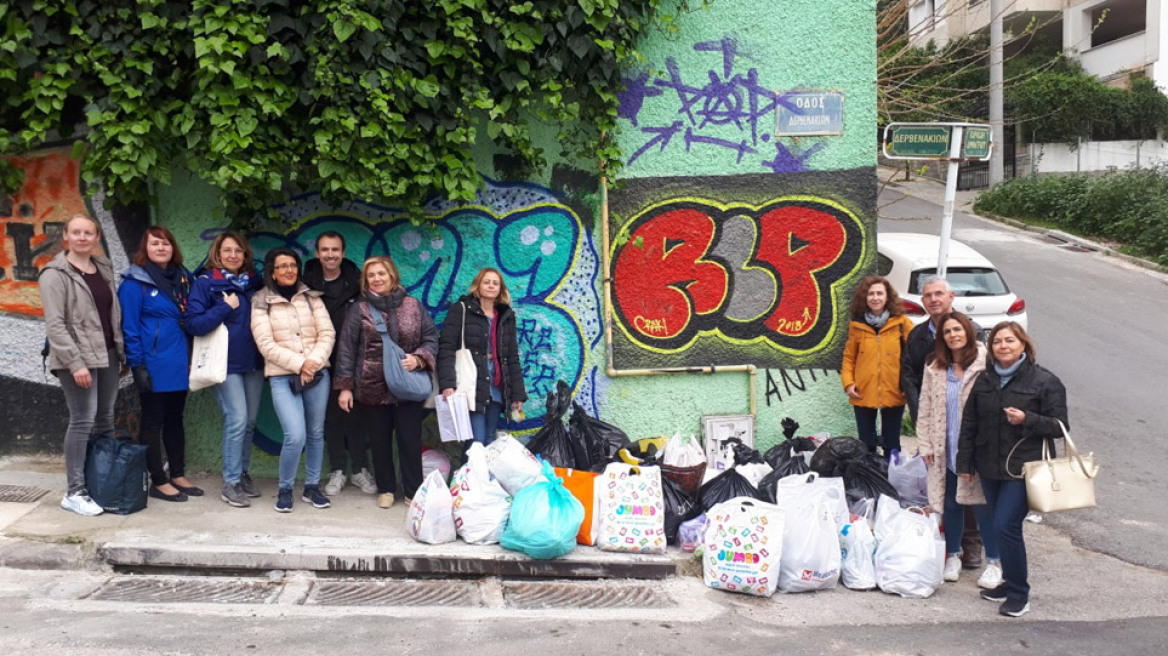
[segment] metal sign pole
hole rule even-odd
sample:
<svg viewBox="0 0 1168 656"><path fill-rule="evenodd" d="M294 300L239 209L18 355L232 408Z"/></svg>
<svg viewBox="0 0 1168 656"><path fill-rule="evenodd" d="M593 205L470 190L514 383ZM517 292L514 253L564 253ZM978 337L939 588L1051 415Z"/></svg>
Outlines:
<svg viewBox="0 0 1168 656"><path fill-rule="evenodd" d="M963 143L964 126L954 126L951 137L949 153L949 164L939 246L937 274L940 278L945 278L947 273L947 260L949 241L951 233L957 183Z"/></svg>

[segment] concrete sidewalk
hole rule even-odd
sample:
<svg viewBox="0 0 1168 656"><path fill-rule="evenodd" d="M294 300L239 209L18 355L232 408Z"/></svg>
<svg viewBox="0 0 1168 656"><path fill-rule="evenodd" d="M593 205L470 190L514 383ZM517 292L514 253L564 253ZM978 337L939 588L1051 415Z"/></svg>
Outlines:
<svg viewBox="0 0 1168 656"><path fill-rule="evenodd" d="M251 508L232 508L218 498L222 480L217 476L195 476L191 479L208 494L179 504L150 498L147 509L130 515L105 514L87 518L59 508L65 480L62 457L0 458L0 486L18 486L46 492L37 502L0 502L0 566L42 569L91 568L95 567L174 568L185 570L298 570L423 575L486 575L573 578L663 578L675 575L692 557L675 549L665 555L621 554L582 545L563 558L543 562L497 546L477 546L460 541L432 546L414 541L405 531L406 509L400 502L388 510L377 508L374 497L349 486L332 500L332 508L318 509L300 501L298 487L293 513L278 513L274 511L276 481L256 480L264 496L253 500Z"/></svg>

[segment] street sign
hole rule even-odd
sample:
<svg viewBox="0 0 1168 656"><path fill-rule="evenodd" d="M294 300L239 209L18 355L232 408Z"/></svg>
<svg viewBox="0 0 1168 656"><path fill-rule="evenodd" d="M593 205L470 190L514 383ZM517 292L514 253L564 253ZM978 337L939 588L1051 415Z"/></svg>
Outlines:
<svg viewBox="0 0 1168 656"><path fill-rule="evenodd" d="M951 127L946 125L916 124L891 124L886 131L885 154L888 158L901 159L942 159L948 156L950 147ZM891 138L887 138L890 130Z"/></svg>
<svg viewBox="0 0 1168 656"><path fill-rule="evenodd" d="M818 136L841 135L843 128L843 93L838 91L797 90L779 93L776 116L776 136Z"/></svg>
<svg viewBox="0 0 1168 656"><path fill-rule="evenodd" d="M988 125L963 123L891 123L885 128L884 153L886 158L895 160L948 159L955 157L962 159L988 160L992 151L992 131ZM954 138L962 145L958 153L954 153L952 149Z"/></svg>
<svg viewBox="0 0 1168 656"><path fill-rule="evenodd" d="M992 150L992 133L989 126L968 126L965 130L962 148L962 159L989 160Z"/></svg>

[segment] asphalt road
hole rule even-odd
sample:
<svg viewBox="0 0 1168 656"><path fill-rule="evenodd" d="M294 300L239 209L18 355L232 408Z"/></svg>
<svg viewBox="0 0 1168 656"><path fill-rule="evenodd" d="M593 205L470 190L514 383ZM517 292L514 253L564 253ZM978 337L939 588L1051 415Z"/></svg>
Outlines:
<svg viewBox="0 0 1168 656"><path fill-rule="evenodd" d="M1071 434L1082 451L1094 451L1101 459L1101 473L1096 484L1098 508L1044 516L1045 521L1070 535L1077 545L1136 564L1168 570L1168 336L1168 276L1147 271L1097 253L1076 251L1045 237L959 212L954 219L953 238L973 247L995 263L1013 291L1026 299L1030 332L1036 343L1038 361L1061 378L1067 388ZM940 233L941 206L887 187L881 193L878 232Z"/></svg>

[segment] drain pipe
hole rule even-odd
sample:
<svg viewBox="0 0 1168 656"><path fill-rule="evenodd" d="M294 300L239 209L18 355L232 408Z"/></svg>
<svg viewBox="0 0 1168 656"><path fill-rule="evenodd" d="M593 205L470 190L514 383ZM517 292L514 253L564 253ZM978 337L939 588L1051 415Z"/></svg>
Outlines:
<svg viewBox="0 0 1168 656"><path fill-rule="evenodd" d="M609 225L609 207L607 177L601 177L600 181L602 194L601 213L603 252L603 279L605 308L604 313L604 327L607 363L606 374L610 377L648 376L674 374L702 374L711 375L716 373L743 372L749 375L749 414L757 420L757 366L752 364L741 365L674 367L638 369L616 369L613 363L613 338L612 334L613 314L611 268L611 247Z"/></svg>

